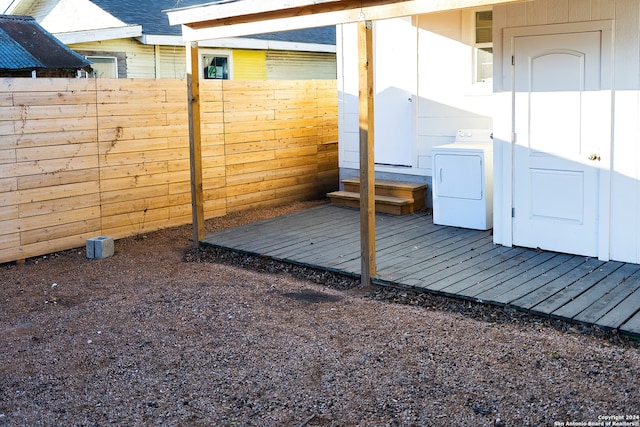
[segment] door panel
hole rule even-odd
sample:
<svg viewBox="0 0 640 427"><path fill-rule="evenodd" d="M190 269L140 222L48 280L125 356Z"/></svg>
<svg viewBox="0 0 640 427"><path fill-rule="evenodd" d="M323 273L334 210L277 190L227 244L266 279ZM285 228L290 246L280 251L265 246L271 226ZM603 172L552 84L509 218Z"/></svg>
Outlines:
<svg viewBox="0 0 640 427"><path fill-rule="evenodd" d="M515 37L514 43L514 122L516 137L514 148L514 197L513 244L590 256L598 255L598 226L599 152L603 134L601 118L609 113L606 102L598 105L601 87L601 35L599 31L576 33Z"/></svg>
<svg viewBox="0 0 640 427"><path fill-rule="evenodd" d="M398 18L394 19L375 21L375 114L374 136L375 140L374 160L376 164L403 166L412 166L415 152L414 135L414 98L417 82L417 42L416 27L412 25L411 18Z"/></svg>

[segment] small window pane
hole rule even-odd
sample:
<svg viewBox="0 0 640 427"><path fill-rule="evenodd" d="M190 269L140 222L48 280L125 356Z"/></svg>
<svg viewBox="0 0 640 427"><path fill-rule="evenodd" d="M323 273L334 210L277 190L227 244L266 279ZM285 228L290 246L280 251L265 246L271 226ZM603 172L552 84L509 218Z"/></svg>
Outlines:
<svg viewBox="0 0 640 427"><path fill-rule="evenodd" d="M492 43L492 11L483 11L481 12L476 12L476 43Z"/></svg>
<svg viewBox="0 0 640 427"><path fill-rule="evenodd" d="M86 57L92 62L91 66L93 70L93 74L92 77L99 78L117 78L117 63L116 58L100 57Z"/></svg>
<svg viewBox="0 0 640 427"><path fill-rule="evenodd" d="M204 67L203 74L205 79L229 79L228 61L227 57L220 57L204 55L202 58L205 65Z"/></svg>
<svg viewBox="0 0 640 427"><path fill-rule="evenodd" d="M493 55L492 48L488 47L489 48L477 48L477 54L476 61L477 71L476 82L488 82L492 80L493 74Z"/></svg>

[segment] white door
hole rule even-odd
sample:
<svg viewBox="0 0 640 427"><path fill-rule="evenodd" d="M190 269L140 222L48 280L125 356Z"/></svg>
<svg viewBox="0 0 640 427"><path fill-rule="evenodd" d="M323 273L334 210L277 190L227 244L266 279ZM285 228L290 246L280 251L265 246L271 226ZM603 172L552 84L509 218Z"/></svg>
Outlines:
<svg viewBox="0 0 640 427"><path fill-rule="evenodd" d="M610 136L608 91L602 91L601 32L588 32L514 37L514 129L517 137L514 147L513 241L515 245L589 256L598 256L598 220L599 200L600 150L608 146Z"/></svg>
<svg viewBox="0 0 640 427"><path fill-rule="evenodd" d="M412 24L410 17L375 21L375 53L374 57L375 65L374 78L375 82L374 139L374 160L377 165L412 166L414 155L414 97L416 92L417 72L417 29Z"/></svg>

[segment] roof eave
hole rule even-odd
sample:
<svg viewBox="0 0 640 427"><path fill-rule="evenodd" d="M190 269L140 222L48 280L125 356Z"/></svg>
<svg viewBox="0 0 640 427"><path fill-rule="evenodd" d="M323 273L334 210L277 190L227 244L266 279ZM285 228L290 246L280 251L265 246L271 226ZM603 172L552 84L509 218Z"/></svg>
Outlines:
<svg viewBox="0 0 640 427"><path fill-rule="evenodd" d="M324 53L336 53L336 46L327 44L269 40L247 37L232 37L226 38L207 40L200 43L201 47L236 49L273 50L283 50L313 52ZM137 39L142 43L146 45L179 46L185 46L185 42L181 36L151 35L143 35Z"/></svg>
<svg viewBox="0 0 640 427"><path fill-rule="evenodd" d="M138 25L130 25L130 26L110 28L79 31L53 34L62 42L67 45L79 43L91 42L127 38L133 38L142 36L142 26Z"/></svg>
<svg viewBox="0 0 640 427"><path fill-rule="evenodd" d="M276 7L277 2L265 2L261 0L244 0L227 3L210 3L204 5L166 11L171 25L182 25L183 38L186 42L288 30L326 26L368 20L376 20L424 14L459 9L525 1L530 0L443 0L439 1L411 0L288 0L285 7Z"/></svg>

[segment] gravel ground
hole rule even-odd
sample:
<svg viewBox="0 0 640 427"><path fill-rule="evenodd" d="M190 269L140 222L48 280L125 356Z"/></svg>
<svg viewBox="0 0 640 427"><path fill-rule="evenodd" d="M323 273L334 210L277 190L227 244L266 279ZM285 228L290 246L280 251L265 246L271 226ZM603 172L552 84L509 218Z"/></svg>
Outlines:
<svg viewBox="0 0 640 427"><path fill-rule="evenodd" d="M362 286L354 279L208 248L191 249L190 227L179 227L117 241L115 256L101 260L87 260L82 248L0 266L0 426L168 425L175 426L508 426L640 425L640 392L638 386L640 354L638 343L608 332L532 317L521 313L401 290ZM206 222L210 232L318 204L314 202L231 215Z"/></svg>

